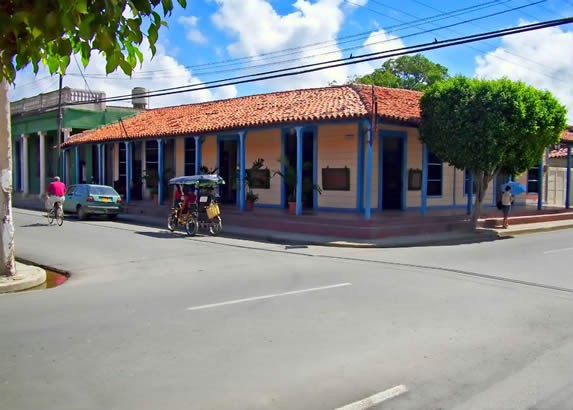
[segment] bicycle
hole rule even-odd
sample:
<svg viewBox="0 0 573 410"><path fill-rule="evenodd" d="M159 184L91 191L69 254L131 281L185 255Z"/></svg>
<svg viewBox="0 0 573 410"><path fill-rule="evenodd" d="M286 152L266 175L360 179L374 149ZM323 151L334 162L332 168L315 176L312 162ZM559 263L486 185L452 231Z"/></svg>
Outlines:
<svg viewBox="0 0 573 410"><path fill-rule="evenodd" d="M60 202L55 202L51 208L48 213L48 221L50 225L53 224L54 220L55 219L58 225L58 226L62 226L64 221L64 214Z"/></svg>

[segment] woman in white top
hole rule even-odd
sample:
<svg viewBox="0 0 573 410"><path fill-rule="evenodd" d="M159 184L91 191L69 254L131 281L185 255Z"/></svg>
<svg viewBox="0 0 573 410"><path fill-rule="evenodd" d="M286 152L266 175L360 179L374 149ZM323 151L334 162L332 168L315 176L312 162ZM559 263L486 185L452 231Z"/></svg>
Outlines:
<svg viewBox="0 0 573 410"><path fill-rule="evenodd" d="M513 196L511 193L511 188L510 186L506 186L505 190L502 195L501 200L502 209L503 213L503 228L507 228L509 223L508 222L508 217L511 205L513 200Z"/></svg>

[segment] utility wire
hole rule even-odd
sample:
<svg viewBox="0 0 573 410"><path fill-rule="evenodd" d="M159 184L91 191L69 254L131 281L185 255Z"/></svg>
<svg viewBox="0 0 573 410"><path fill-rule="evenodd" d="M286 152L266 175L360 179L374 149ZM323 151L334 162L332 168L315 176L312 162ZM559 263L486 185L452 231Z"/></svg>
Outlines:
<svg viewBox="0 0 573 410"><path fill-rule="evenodd" d="M494 13L476 18L455 23L440 27L440 29L444 29L474 21L505 13L529 6L520 6L512 9ZM308 59L326 55L344 53L364 47L362 47L346 48L335 52L325 53L320 55L310 56L303 58L289 60L288 62L295 62L303 59L307 60ZM413 37L428 33L434 32L434 30L426 30L411 34L401 37L401 39ZM268 63L252 67L248 70L246 69L243 71L247 71L262 67L274 66L282 64L285 62L281 62L279 63ZM281 69L269 71L266 73L271 73L282 72L298 68L299 66L290 65L291 66ZM259 73L254 73L230 78L233 79L241 79L259 75ZM191 85L184 85L186 86L181 86L163 89L158 91L165 91L176 90L188 87ZM220 70L216 72L208 73L212 75L231 72L235 72L238 70L235 69L231 70ZM117 98L128 99L132 98L131 93L109 98ZM388 39L370 44L371 45L386 43L395 40L393 39ZM305 67L328 63L328 62L320 62L309 65L304 65L301 67ZM202 82L202 84L211 84L222 80L215 80L210 82ZM194 73L194 75L200 75L195 73Z"/></svg>
<svg viewBox="0 0 573 410"><path fill-rule="evenodd" d="M504 52L525 61L529 61L537 66L543 66L549 69L553 68L545 64L517 54L507 50ZM547 72L532 69L532 71L542 75L560 82L565 82L564 78L558 78L546 73ZM431 6L420 0L410 0L416 3L423 6L438 11L442 11L439 9ZM493 57L499 60L507 62L515 66L515 62L497 55L493 54ZM467 47L480 52L481 53L485 53L487 52L473 45L465 45ZM452 29L447 29L451 32L458 35L461 35L461 33L457 31ZM417 17L409 13L402 11L400 12L411 17ZM481 29L484 28L474 23L470 23L473 25ZM377 0L370 0L378 4L383 4ZM540 19L534 18L535 22ZM504 6L509 7L505 3Z"/></svg>
<svg viewBox="0 0 573 410"><path fill-rule="evenodd" d="M260 54L254 57L251 56L234 59L226 60L219 62L185 66L188 69L197 69L203 67L211 68L237 65L242 62L247 62L260 59L267 59L267 60L280 58L295 54L303 50L311 50L317 47L332 46L336 46L364 39L380 30L371 30L351 35L338 38L340 39L308 44L304 46L293 47L277 51ZM482 4L463 8L447 12L442 12L436 15L410 22L405 22L386 28L385 32L389 34L393 34L412 27L421 22L435 22L489 8L508 2L513 0L494 0ZM526 7L530 7L530 5L525 5L500 12L477 17L472 19L465 20L455 25L487 18L500 14L506 13ZM194 72L194 75L208 75L236 71L236 69L223 70L204 72ZM296 59L288 59L289 62L331 54L334 52L329 52ZM284 63L284 60L277 63L260 64L248 68L256 68L264 66L275 65ZM364 46L360 45L343 49L342 51L353 51ZM152 73L169 72L173 70L154 70L144 72L147 74ZM109 78L109 76L102 74L87 75L94 78ZM401 38L406 38L415 36L417 34L410 34ZM391 40L384 40L373 44L380 44Z"/></svg>
<svg viewBox="0 0 573 410"><path fill-rule="evenodd" d="M430 43L425 43L386 51L365 54L349 59L341 59L295 67L298 71L288 69L259 73L256 78L247 78L255 75L238 77L215 81L208 83L202 83L168 89L157 90L141 94L136 96L154 97L222 87L290 76L303 74L349 65L357 64L369 61L432 50L475 42L505 36L573 23L573 17L548 21L471 35ZM100 100L107 102L130 100L131 96L126 97L119 96ZM86 102L79 102L68 105L79 105L86 104Z"/></svg>

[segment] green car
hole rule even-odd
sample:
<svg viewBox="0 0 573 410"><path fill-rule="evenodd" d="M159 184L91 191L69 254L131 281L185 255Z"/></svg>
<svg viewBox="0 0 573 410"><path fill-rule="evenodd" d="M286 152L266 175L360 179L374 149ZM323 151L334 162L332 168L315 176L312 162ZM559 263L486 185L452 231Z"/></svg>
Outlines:
<svg viewBox="0 0 573 410"><path fill-rule="evenodd" d="M63 205L64 212L69 213L77 213L79 219L83 220L87 219L90 215L104 215L111 220L115 220L118 214L123 211L122 199L115 189L109 186L104 185L82 184L78 184L68 187Z"/></svg>

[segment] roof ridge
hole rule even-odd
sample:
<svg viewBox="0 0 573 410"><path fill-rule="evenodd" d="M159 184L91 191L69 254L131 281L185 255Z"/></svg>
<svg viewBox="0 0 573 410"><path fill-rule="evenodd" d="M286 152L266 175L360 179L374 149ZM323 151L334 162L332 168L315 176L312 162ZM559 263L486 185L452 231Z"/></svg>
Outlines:
<svg viewBox="0 0 573 410"><path fill-rule="evenodd" d="M262 92L262 93L246 95L208 101L187 103L185 104L176 105L154 108L145 111L152 111L164 109L174 109L182 107L195 106L207 105L212 104L221 104L230 101L238 101L243 100L250 99L262 96L274 96L284 94L304 92L309 92L321 90L327 90L339 88L352 88L345 84L337 85L317 87L313 87L297 89L284 90L269 92Z"/></svg>

